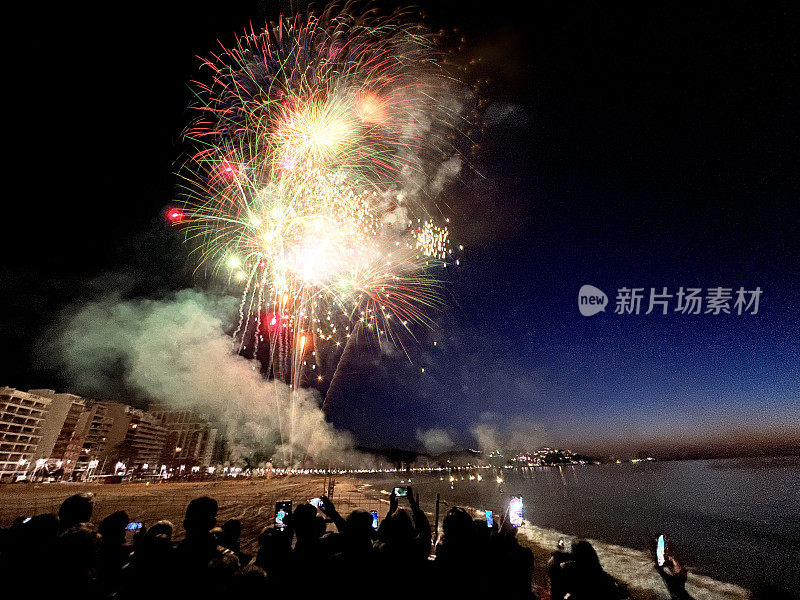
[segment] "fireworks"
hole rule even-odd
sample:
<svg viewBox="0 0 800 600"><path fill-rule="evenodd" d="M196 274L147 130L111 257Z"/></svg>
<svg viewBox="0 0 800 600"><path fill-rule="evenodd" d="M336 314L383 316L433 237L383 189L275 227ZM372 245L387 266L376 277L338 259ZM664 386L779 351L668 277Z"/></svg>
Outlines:
<svg viewBox="0 0 800 600"><path fill-rule="evenodd" d="M231 286L241 289L240 324L235 336L240 349L258 356L259 348L268 348L272 374L287 380L295 387L303 383L302 372L320 367L317 350L322 345L340 346L359 332L372 332L381 343L398 341L398 334L416 324L431 324L430 310L442 306L437 270L453 261L448 225L424 190L437 165L452 152L445 141L459 108L447 95L452 84L438 63L424 28L406 22L402 14L362 17L344 11L284 19L258 33L252 28L229 48L223 48L201 64L204 75L196 83L199 116L186 134L196 150L182 173L186 198L183 209L169 209L166 218L185 227L188 239L195 243L200 264L227 275ZM317 371L307 380L322 381L325 376Z"/></svg>

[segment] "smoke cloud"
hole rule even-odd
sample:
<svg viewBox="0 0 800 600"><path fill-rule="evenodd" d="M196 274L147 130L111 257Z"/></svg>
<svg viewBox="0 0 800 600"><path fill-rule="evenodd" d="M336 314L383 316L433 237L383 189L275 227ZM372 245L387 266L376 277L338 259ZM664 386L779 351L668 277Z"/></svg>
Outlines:
<svg viewBox="0 0 800 600"><path fill-rule="evenodd" d="M418 428L416 432L417 440L421 443L424 450L428 453L433 455L437 455L453 449L455 445L451 435L447 430L435 428L425 430Z"/></svg>
<svg viewBox="0 0 800 600"><path fill-rule="evenodd" d="M462 164L461 159L457 154L440 164L433 179L430 184L430 192L434 197L439 195L446 184L449 180L457 177L461 170Z"/></svg>
<svg viewBox="0 0 800 600"><path fill-rule="evenodd" d="M463 166L460 154L447 138L461 120L465 111L475 99L469 89L453 81L445 82L438 75L433 77L420 73L414 87L421 87L432 91L425 104L410 112L410 118L400 127L399 136L401 142L398 148L397 163L402 165L396 176L395 185L388 187L388 197L393 201L426 207L428 200L437 198L448 184L459 177ZM428 140L428 149L422 149L418 142L423 139ZM403 222L399 214L397 222ZM398 101L403 101L399 94Z"/></svg>
<svg viewBox="0 0 800 600"><path fill-rule="evenodd" d="M226 334L226 324L237 309L235 299L212 297L188 289L163 300L125 300L112 296L83 306L65 318L56 344L58 359L69 377L82 392L106 398L105 391L120 386L153 401L163 402L177 409L191 409L214 418L229 441L234 460L257 456L271 458L275 464L286 464L291 456L295 466L308 459L305 464L324 465L342 462L364 464L366 456L354 451L351 436L334 428L319 409L320 399L316 390L298 389L292 398L290 387L280 381L266 380L259 374L258 363L233 353L231 336Z"/></svg>
<svg viewBox="0 0 800 600"><path fill-rule="evenodd" d="M496 450L515 452L528 451L548 444L547 433L543 425L527 419L516 419L503 426L487 423L481 423L474 425L471 429L471 433L481 450L486 454Z"/></svg>

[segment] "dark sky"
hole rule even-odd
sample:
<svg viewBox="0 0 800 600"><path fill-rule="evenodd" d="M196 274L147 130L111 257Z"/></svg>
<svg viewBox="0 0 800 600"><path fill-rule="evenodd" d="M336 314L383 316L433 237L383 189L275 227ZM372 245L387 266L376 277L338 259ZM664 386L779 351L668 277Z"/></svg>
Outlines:
<svg viewBox="0 0 800 600"><path fill-rule="evenodd" d="M449 276L449 307L435 330L421 334L408 359L368 356L351 367L331 418L367 446L416 446L416 429L446 429L459 446L473 443L468 431L477 424L541 432L544 439L591 451L633 451L643 447L669 455L711 454L758 443L792 450L800 447L800 213L798 206L798 12L750 3L714 3L688 8L671 3L536 3L524 13L496 3L448 0L430 3L431 26L457 27L466 39L459 61L479 58L492 83L480 92L488 103L486 130L474 136L481 148L459 181L445 190L455 239L465 244L462 266ZM71 389L43 354L64 307L97 296L97 276L112 273L137 282L132 294L152 295L194 285L208 289L215 283L195 280L176 232L163 224L162 211L176 196L175 162L181 157L180 133L189 120L187 81L217 38L229 43L251 18L255 24L286 6L268 2L220 3L119 3L91 10L74 3L56 12L10 15L5 27L21 37L6 54L6 189L0 281L1 385ZM612 309L618 288L645 287L644 313L650 288L725 287L763 290L758 315L616 315ZM606 312L587 318L578 312L578 289L586 283L602 288L613 304Z"/></svg>

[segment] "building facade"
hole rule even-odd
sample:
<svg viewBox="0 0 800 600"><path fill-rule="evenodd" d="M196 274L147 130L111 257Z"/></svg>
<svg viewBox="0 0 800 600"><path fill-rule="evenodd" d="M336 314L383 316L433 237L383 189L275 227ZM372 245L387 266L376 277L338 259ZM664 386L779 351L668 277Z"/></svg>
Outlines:
<svg viewBox="0 0 800 600"><path fill-rule="evenodd" d="M153 404L148 412L117 402L96 401L47 389L36 389L25 392L4 386L0 391L0 481L42 480L51 477L67 480L84 480L96 475L131 473L141 475L161 472L163 464L171 471L206 471L208 467L227 464L229 451L223 435L208 417L191 410L175 410L165 405Z"/></svg>
<svg viewBox="0 0 800 600"><path fill-rule="evenodd" d="M51 398L3 386L0 390L0 482L11 482L25 476L35 459L36 451L41 439L41 429L51 402Z"/></svg>
<svg viewBox="0 0 800 600"><path fill-rule="evenodd" d="M45 389L33 389L28 392L37 396L49 398L50 402L47 412L42 422L39 443L34 453L35 467L29 472L28 476L33 479L43 478L48 475L55 474L62 476L67 463L63 460L67 445L75 433L75 429L81 415L86 409L86 403L84 399L76 395L65 393L57 393L53 390ZM75 466L69 463L70 468Z"/></svg>
<svg viewBox="0 0 800 600"><path fill-rule="evenodd" d="M182 464L186 470L195 467L206 468L215 463L215 450L218 446L217 441L218 429L212 426L210 420L200 414L190 410L176 410L161 404L152 404L148 409L161 423L168 432L162 462L171 468L179 468Z"/></svg>
<svg viewBox="0 0 800 600"><path fill-rule="evenodd" d="M125 465L124 470L131 471L155 468L162 458L167 438L167 429L161 425L161 420L148 412L122 404L109 402L104 404L111 419L111 425L102 459L103 464L101 468L105 473L116 472L116 465L120 463ZM109 467L114 464L113 472Z"/></svg>
<svg viewBox="0 0 800 600"><path fill-rule="evenodd" d="M108 439L113 422L113 417L105 404L98 402L89 402L79 418L75 428L75 432L67 443L63 458L65 478L82 480L93 474L103 472L99 461L105 457Z"/></svg>

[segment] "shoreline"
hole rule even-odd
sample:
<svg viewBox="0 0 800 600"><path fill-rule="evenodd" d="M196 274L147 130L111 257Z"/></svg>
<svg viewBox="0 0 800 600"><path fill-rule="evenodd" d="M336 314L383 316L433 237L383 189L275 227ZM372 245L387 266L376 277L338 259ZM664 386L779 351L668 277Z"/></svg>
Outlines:
<svg viewBox="0 0 800 600"><path fill-rule="evenodd" d="M661 600L668 596L667 589L654 567L652 559L648 552L585 537L597 551L602 567L613 577L626 585L633 600ZM541 527L524 522L518 530L518 539L521 545L528 547L534 552L534 586L546 589L548 584L547 564L560 539L579 539L554 529ZM696 573L688 564L689 574L686 590L697 600L748 600L751 592L741 586ZM388 505L389 490L378 489L369 483L359 483L355 480L349 480L349 485L364 494L377 493L381 503ZM435 500L423 498L420 503L434 530ZM482 511L468 505L460 505L477 517L482 516ZM440 506L440 535L442 520L450 506Z"/></svg>
<svg viewBox="0 0 800 600"><path fill-rule="evenodd" d="M634 600L653 600L666 598L668 594L666 587L654 567L652 557L646 552L594 539L587 539L597 552L604 570L628 587L628 591ZM556 530L523 523L519 530L518 538L522 544L531 548L534 553L537 585L547 581L547 561L556 547L559 539L576 539ZM689 565L689 576L686 588L695 600L747 600L750 596L749 591L740 586L695 573Z"/></svg>

